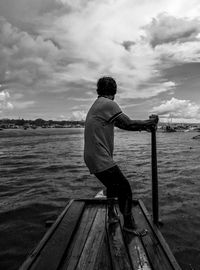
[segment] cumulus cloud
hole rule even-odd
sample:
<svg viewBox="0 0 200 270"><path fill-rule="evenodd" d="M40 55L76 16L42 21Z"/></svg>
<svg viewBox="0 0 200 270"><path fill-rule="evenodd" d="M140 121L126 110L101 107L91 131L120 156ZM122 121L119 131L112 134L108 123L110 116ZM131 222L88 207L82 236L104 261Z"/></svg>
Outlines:
<svg viewBox="0 0 200 270"><path fill-rule="evenodd" d="M132 46L136 45L135 44L135 42L133 41L124 41L123 40L122 45L125 49L125 50L130 51Z"/></svg>
<svg viewBox="0 0 200 270"><path fill-rule="evenodd" d="M41 23L41 28L37 28L38 34L34 36L13 26L2 17L0 21L0 45L3 68L0 67L1 77L11 87L21 89L25 91L50 91L59 92L73 90L79 80L83 83L77 86L83 91L91 86L91 82L95 83L98 77L107 74L115 77L119 83L122 91L126 97L149 97L170 90L166 79L162 77L162 68L158 68L165 59L172 59L168 56L173 54L173 59L184 59L183 55L188 55L188 47L180 47L179 41L183 41L185 37L192 42L198 31L197 19L189 22L184 19L179 19L166 15L160 15L142 29L145 21L142 11L147 10L150 6L144 3L137 5L131 1L127 0L125 5L122 1L79 1L57 0L57 3L70 8L66 14L62 13L56 18L50 13L38 18ZM162 45L171 44L170 41L174 41L173 46L163 46L154 51L150 45ZM160 5L152 3L151 11L155 8L154 14L160 10ZM146 30L146 39L140 36ZM154 80L154 87L150 87L152 79ZM144 88L141 93L141 84Z"/></svg>
<svg viewBox="0 0 200 270"><path fill-rule="evenodd" d="M121 96L133 98L146 98L157 95L163 92L170 91L176 87L175 82L168 82L167 78L163 78L163 69L167 68L177 63L189 62L194 60L198 61L200 55L198 48L200 44L198 39L199 27L199 23L197 19L179 18L171 15L163 14L157 16L158 4L154 3L150 11L157 10L151 14L156 15L152 21L147 7L149 8L148 4L143 2L139 5L127 0L125 5L122 1L87 1L81 4L79 0L72 4L73 8L83 7L78 12L73 9L70 14L64 15L56 20L54 27L59 30L56 38L63 47L66 47L70 55L75 61L66 67L66 72L69 80L78 80L80 77L85 80L86 85L91 77L94 81L100 76L105 75L110 75L117 79L119 83ZM166 6L172 8L174 5L171 0L169 6L163 1ZM146 16L148 19L144 18L142 10L147 10ZM70 5L69 1L61 1L67 5ZM60 32L66 30L64 35L60 36ZM153 87L151 87L151 81L155 81ZM145 21L149 22L144 28ZM141 92L141 84L144 88ZM174 87L168 85L172 83Z"/></svg>
<svg viewBox="0 0 200 270"><path fill-rule="evenodd" d="M167 67L171 67L177 65L186 63L190 63L194 62L198 63L200 60L200 50L199 52L200 41L191 41L189 42L180 44L178 43L162 44L161 46L157 46L155 51L159 58L160 68L163 69Z"/></svg>
<svg viewBox="0 0 200 270"><path fill-rule="evenodd" d="M200 62L200 52L199 48L200 44L200 20L196 18L176 17L165 13L159 15L152 19L150 23L144 27L145 33L143 37L144 43L146 42L150 45L152 49L151 56L154 60L155 64L153 65L159 70L159 74L162 76L164 70L174 66L194 62Z"/></svg>
<svg viewBox="0 0 200 270"><path fill-rule="evenodd" d="M52 76L56 73L54 69L54 60L57 59L59 50L51 40L44 40L44 38L40 36L33 37L29 34L27 32L21 31L17 28L13 26L3 18L1 16L0 21L0 60L2 60L0 66L0 80L6 84L16 89L18 87L23 89L32 90L43 90L42 87L45 89L45 82L52 80Z"/></svg>
<svg viewBox="0 0 200 270"><path fill-rule="evenodd" d="M73 111L69 117L68 115L68 120L75 121L85 120L86 116L87 113L84 111L76 110L78 111Z"/></svg>
<svg viewBox="0 0 200 270"><path fill-rule="evenodd" d="M19 93L16 93L11 97L10 93L6 90L4 90L0 92L0 112L4 111L5 110L21 109L25 109L30 107L34 105L35 103L35 101L31 100L23 100L23 95Z"/></svg>
<svg viewBox="0 0 200 270"><path fill-rule="evenodd" d="M56 0L57 3L62 3L60 4L66 5L66 6L76 10L78 9L79 10L88 4L88 2L92 1L90 0L72 0L74 1L68 0Z"/></svg>
<svg viewBox="0 0 200 270"><path fill-rule="evenodd" d="M13 104L14 107L18 109L25 109L30 107L34 105L35 103L35 101L14 101Z"/></svg>
<svg viewBox="0 0 200 270"><path fill-rule="evenodd" d="M0 92L0 113L2 110L9 109L13 109L13 104L9 101L10 97L10 95L8 91L6 90L4 90Z"/></svg>
<svg viewBox="0 0 200 270"><path fill-rule="evenodd" d="M200 105L194 104L196 103L189 101L191 100L182 100L172 97L171 100L163 101L161 105L157 106L152 109L152 112L158 114L163 118L167 118L171 117L176 118L195 119L200 119Z"/></svg>
<svg viewBox="0 0 200 270"><path fill-rule="evenodd" d="M151 20L153 21L145 27L144 28L146 31L147 38L152 46L152 47L156 47L158 45L168 43L182 43L190 41L194 41L197 40L197 37L200 32L200 20L196 19L178 18L171 16L167 14L161 14Z"/></svg>
<svg viewBox="0 0 200 270"><path fill-rule="evenodd" d="M146 82L152 78L159 84L160 78L159 72L155 70L154 66L157 62L151 47L140 39L140 32L139 28L140 22L137 22L138 16L134 17L132 11L136 15L138 11L128 8L120 1L116 2L112 1L104 1L100 2L94 1L88 1L87 5L83 6L80 12L72 10L70 14L64 15L56 20L54 26L55 32L55 36L62 48L66 48L69 56L75 60L66 66L66 72L68 79L75 81L82 78L87 85L91 78L95 82L99 76L106 75L114 76L120 84L121 90L125 92L126 96L135 97L141 96L138 87L142 82ZM128 1L126 6L133 7L132 2ZM45 35L50 35L50 32L41 32ZM72 5L79 5L81 1L78 1ZM122 12L123 16L119 14L120 7ZM62 1L68 5L70 1Z"/></svg>
<svg viewBox="0 0 200 270"><path fill-rule="evenodd" d="M146 99L154 97L162 93L168 92L169 94L173 94L175 89L176 85L174 82L170 81L164 81L166 82L162 82L154 83L150 82L142 83L138 85L138 89L132 89L132 91L130 93L131 86L130 84L130 89L123 89L123 92L122 92L118 94L121 99L132 98L130 97L135 97L143 99Z"/></svg>
<svg viewBox="0 0 200 270"><path fill-rule="evenodd" d="M100 76L105 75L112 75L118 81L119 97L124 98L141 98L145 99L165 93L173 93L176 89L176 82L164 76L163 70L178 63L186 63L200 60L199 45L199 20L195 18L198 14L199 2L195 0L182 0L181 5L179 0L142 1L134 0L106 0L102 1L94 0L55 0L35 1L27 0L33 8L34 16L30 15L30 24L24 24L21 19L18 28L14 26L19 16L15 15L15 20L8 21L10 17L0 19L0 83L4 83L14 96L14 92L23 94L30 93L36 96L38 92L48 93L53 92L59 94L69 91L73 106L88 99L87 91L91 90ZM26 107L35 105L31 96L31 101L27 101L22 106ZM21 16L20 6L15 13ZM77 99L77 91L81 92L80 99ZM27 10L27 14L32 13L25 4ZM21 6L24 1L20 0ZM190 19L185 17L190 15ZM14 103L19 107L19 103Z"/></svg>

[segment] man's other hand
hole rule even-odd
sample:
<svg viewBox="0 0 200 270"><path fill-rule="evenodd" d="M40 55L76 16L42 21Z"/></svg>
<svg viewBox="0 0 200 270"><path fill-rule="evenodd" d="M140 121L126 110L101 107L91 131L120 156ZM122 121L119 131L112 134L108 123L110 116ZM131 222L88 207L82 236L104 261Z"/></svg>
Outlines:
<svg viewBox="0 0 200 270"><path fill-rule="evenodd" d="M147 131L149 132L157 130L157 126L159 119L158 115L152 114L154 115L149 116L149 118L150 122L148 124L146 128Z"/></svg>
<svg viewBox="0 0 200 270"><path fill-rule="evenodd" d="M158 115L154 114L153 114L150 116L149 117L150 120L154 120L156 124L158 123L159 119Z"/></svg>

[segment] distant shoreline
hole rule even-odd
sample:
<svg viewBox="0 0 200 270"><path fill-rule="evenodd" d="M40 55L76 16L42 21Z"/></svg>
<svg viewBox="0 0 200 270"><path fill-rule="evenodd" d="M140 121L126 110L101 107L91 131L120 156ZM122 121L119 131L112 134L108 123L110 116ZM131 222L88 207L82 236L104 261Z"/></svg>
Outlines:
<svg viewBox="0 0 200 270"><path fill-rule="evenodd" d="M27 129L48 128L82 128L86 125L84 120L75 121L69 120L63 120L59 121L55 120L46 120L39 118L35 120L13 119L0 119L0 130L7 129L22 129L26 130ZM165 123L159 122L158 129L158 131L170 132L183 131L187 132L188 131L196 131L200 132L200 123Z"/></svg>
<svg viewBox="0 0 200 270"><path fill-rule="evenodd" d="M84 127L85 122L83 120L79 121L68 121L64 120L60 121L48 120L44 120L40 118L39 118L35 120L14 119L0 119L0 129L27 129L46 128L71 128Z"/></svg>

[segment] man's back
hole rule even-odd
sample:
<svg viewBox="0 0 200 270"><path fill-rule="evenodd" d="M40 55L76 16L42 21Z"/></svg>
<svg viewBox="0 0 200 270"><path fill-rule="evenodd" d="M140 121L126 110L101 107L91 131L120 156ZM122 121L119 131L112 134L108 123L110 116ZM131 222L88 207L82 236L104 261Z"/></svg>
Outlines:
<svg viewBox="0 0 200 270"><path fill-rule="evenodd" d="M114 119L122 113L120 107L115 102L108 98L100 96L94 103L87 114L85 126L85 139L84 158L87 165L91 173L96 173L107 169L114 166L115 164L112 158L113 154L114 138L114 122L113 124Z"/></svg>

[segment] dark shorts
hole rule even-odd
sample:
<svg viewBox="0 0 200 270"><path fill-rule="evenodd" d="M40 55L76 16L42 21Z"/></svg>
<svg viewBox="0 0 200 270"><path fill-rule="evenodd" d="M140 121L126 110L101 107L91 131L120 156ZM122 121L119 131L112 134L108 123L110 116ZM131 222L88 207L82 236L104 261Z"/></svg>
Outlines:
<svg viewBox="0 0 200 270"><path fill-rule="evenodd" d="M117 165L104 171L99 173L96 173L95 175L107 189L107 198L111 198L116 197L118 198L120 211L124 214L127 212L130 212L132 200L132 193L130 185L128 181L121 171Z"/></svg>

